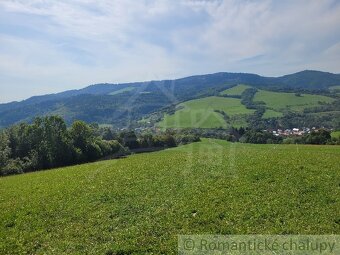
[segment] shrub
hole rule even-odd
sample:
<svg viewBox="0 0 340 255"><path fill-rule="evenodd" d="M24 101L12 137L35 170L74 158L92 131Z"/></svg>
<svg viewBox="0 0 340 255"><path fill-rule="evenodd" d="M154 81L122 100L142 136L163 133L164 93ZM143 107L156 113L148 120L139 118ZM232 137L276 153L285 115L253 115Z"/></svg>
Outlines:
<svg viewBox="0 0 340 255"><path fill-rule="evenodd" d="M196 142L200 141L200 137L198 135L192 134L182 134L177 136L176 137L176 143L180 145L188 144L189 143Z"/></svg>
<svg viewBox="0 0 340 255"><path fill-rule="evenodd" d="M282 141L282 137L277 137L270 133L257 130L247 130L245 134L241 137L240 142L249 143L259 144L274 143L281 143Z"/></svg>
<svg viewBox="0 0 340 255"><path fill-rule="evenodd" d="M1 173L3 175L7 175L23 173L24 167L24 162L22 161L18 158L14 159L9 159L6 165L2 168Z"/></svg>
<svg viewBox="0 0 340 255"><path fill-rule="evenodd" d="M329 131L322 129L320 130L311 132L311 133L303 137L304 143L311 144L326 144L329 142L331 142L331 135Z"/></svg>
<svg viewBox="0 0 340 255"><path fill-rule="evenodd" d="M123 146L125 146L131 149L135 149L139 147L139 143L138 143L136 134L132 131L125 131L120 134L120 140Z"/></svg>

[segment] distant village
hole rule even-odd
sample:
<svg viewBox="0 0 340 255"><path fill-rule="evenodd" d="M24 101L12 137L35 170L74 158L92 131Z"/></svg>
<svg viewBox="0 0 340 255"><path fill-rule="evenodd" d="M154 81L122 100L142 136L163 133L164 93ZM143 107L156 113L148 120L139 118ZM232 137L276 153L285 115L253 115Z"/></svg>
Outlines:
<svg viewBox="0 0 340 255"><path fill-rule="evenodd" d="M287 137L292 136L302 136L306 134L308 134L312 132L317 132L322 129L322 130L326 130L331 132L334 130L323 127L319 128L313 127L312 128L304 127L302 128L282 129L266 129L261 131L266 132L272 133L275 136ZM156 127L151 127L153 128L147 127L139 127L134 129L134 130L136 133L140 133L146 130L151 130L156 132L160 132L161 130L160 128ZM119 130L122 131L128 130L126 129L128 128L123 128Z"/></svg>
<svg viewBox="0 0 340 255"><path fill-rule="evenodd" d="M313 128L304 127L302 128L283 129L271 130L273 129L263 130L265 132L269 132L276 136L281 136L285 137L290 136L302 136L306 134L308 134L312 132L317 132L321 129L329 131L333 131L331 129L323 128L325 127L320 128L312 127Z"/></svg>

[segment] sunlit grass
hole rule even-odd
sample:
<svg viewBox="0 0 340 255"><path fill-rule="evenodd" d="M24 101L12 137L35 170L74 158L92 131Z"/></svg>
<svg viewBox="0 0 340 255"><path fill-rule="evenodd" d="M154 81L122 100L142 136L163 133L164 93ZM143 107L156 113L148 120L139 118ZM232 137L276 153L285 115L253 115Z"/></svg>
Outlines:
<svg viewBox="0 0 340 255"><path fill-rule="evenodd" d="M224 111L228 116L232 116L246 114L250 114L254 112L253 110L248 110L245 106L241 104L240 99L219 97L208 97L204 98L188 101L178 105L178 109L175 113L170 115L168 114L164 115L164 120L157 125L164 128L186 128L190 127L195 128L214 128L225 127L233 125L233 123L227 123L221 114L214 111L217 110Z"/></svg>
<svg viewBox="0 0 340 255"><path fill-rule="evenodd" d="M259 90L255 95L253 100L256 102L261 101L265 103L266 107L270 108L277 111L288 109L296 111L301 111L306 108L320 105L319 102L326 103L330 103L335 100L332 98L320 95L302 94L298 96L294 93L275 92L262 90Z"/></svg>
<svg viewBox="0 0 340 255"><path fill-rule="evenodd" d="M340 146L253 145L249 144L228 143L220 140L204 140L201 142L154 153L134 155L124 159L105 161L15 176L0 178L0 254L177 254L177 234L340 234L340 220L339 216L340 198L340 168L339 164Z"/></svg>

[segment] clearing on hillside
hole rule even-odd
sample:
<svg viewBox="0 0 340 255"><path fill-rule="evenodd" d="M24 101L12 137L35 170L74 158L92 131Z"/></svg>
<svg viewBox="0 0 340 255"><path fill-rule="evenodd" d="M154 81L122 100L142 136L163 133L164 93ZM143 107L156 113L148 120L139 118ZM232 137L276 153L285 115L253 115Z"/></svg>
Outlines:
<svg viewBox="0 0 340 255"><path fill-rule="evenodd" d="M135 87L127 87L122 89L109 93L109 95L116 95L121 93L128 92L132 91L136 89Z"/></svg>
<svg viewBox="0 0 340 255"><path fill-rule="evenodd" d="M275 111L270 109L266 109L262 117L263 119L272 118L282 117L283 115L283 113L281 112Z"/></svg>
<svg viewBox="0 0 340 255"><path fill-rule="evenodd" d="M261 145L230 143L219 140L204 140L200 142L159 152L134 155L124 159L106 161L20 175L0 178L0 254L177 254L177 234L340 234L339 214L340 200L340 168L338 161L340 154L340 146Z"/></svg>
<svg viewBox="0 0 340 255"><path fill-rule="evenodd" d="M247 85L241 84L238 85L233 87L225 90L220 93L222 95L236 95L240 96L247 88L251 88L252 87Z"/></svg>
<svg viewBox="0 0 340 255"><path fill-rule="evenodd" d="M158 126L164 128L213 128L226 127L231 125L236 126L246 126L243 116L252 113L255 111L247 109L244 105L242 105L239 99L212 96L214 97L209 97L192 100L179 104L175 113L171 115L166 114L161 122L158 123ZM230 122L226 122L226 121L221 113L215 112L215 110L223 111L230 117L235 117L235 119L231 118Z"/></svg>

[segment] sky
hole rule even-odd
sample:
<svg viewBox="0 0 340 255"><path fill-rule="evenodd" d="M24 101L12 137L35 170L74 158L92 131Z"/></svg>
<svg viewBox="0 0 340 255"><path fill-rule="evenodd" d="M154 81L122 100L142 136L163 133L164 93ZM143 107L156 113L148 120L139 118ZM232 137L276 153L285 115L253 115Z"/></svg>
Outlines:
<svg viewBox="0 0 340 255"><path fill-rule="evenodd" d="M202 74L218 72L246 72L269 76L278 76L308 69L340 73L340 0L255 0L160 0L156 1L144 0L0 0L0 103L21 100L31 96L77 89L96 83L117 83L178 78L196 74Z"/></svg>

